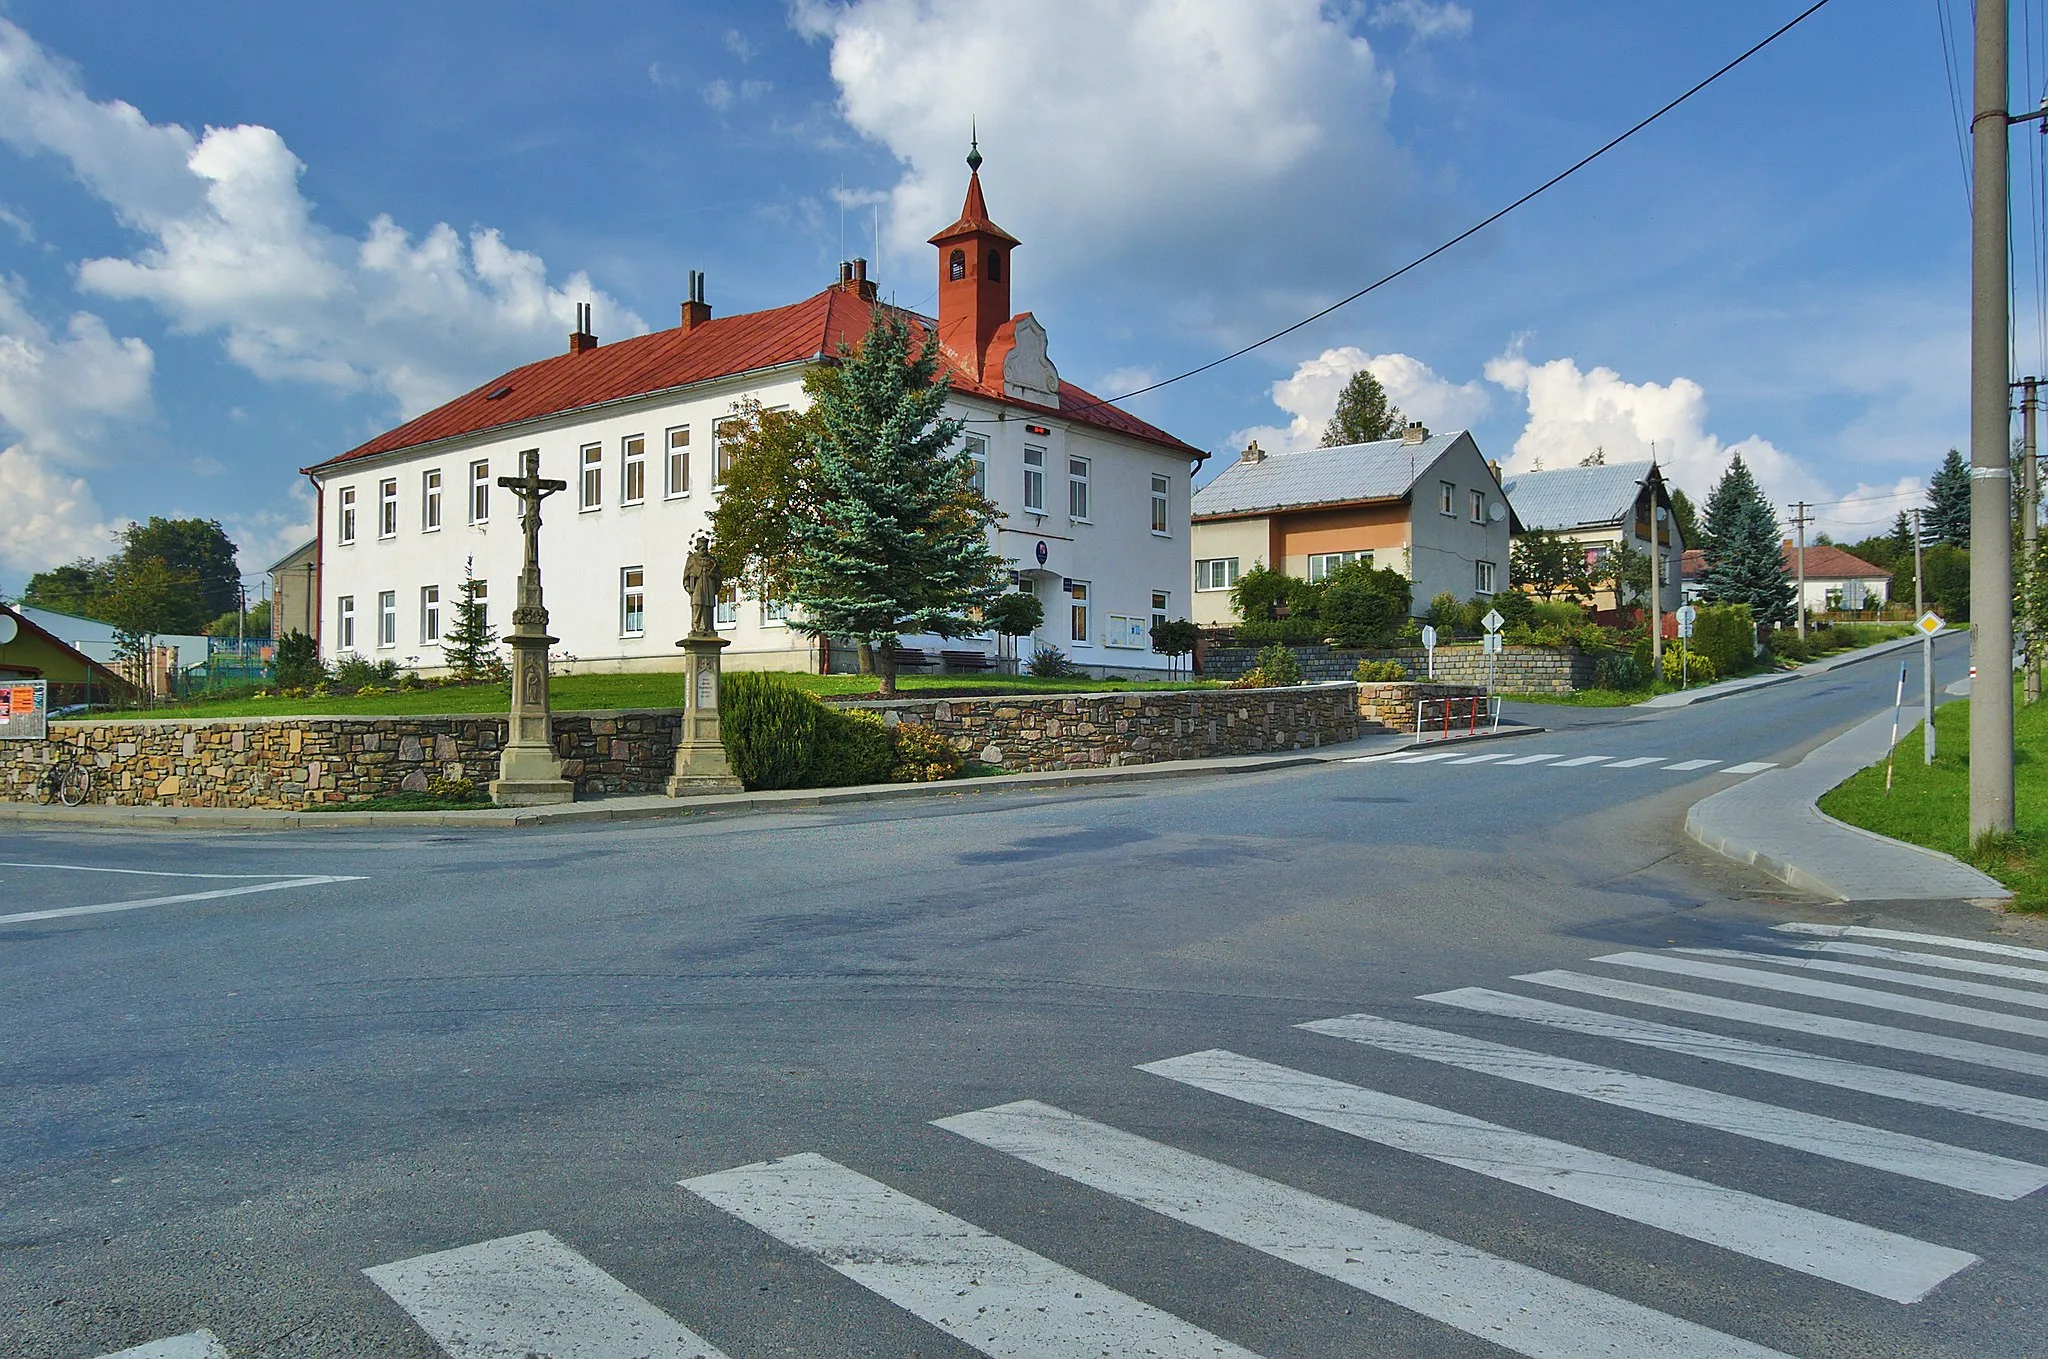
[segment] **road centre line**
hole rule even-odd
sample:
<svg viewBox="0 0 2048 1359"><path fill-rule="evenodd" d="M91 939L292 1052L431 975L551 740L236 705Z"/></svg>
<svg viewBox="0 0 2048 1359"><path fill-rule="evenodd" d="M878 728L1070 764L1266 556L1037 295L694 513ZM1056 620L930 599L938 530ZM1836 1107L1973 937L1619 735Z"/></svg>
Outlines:
<svg viewBox="0 0 2048 1359"><path fill-rule="evenodd" d="M2048 964L2048 950L1949 936L1866 927L1792 922L1772 927L1777 932L1833 938L1865 938L1948 947L1956 950L2023 959Z"/></svg>
<svg viewBox="0 0 2048 1359"><path fill-rule="evenodd" d="M727 1359L724 1354L547 1232L532 1232L368 1268L363 1273L400 1305L451 1359L498 1359L542 1353L560 1359Z"/></svg>
<svg viewBox="0 0 2048 1359"><path fill-rule="evenodd" d="M1302 1029L1400 1054L1726 1133L2006 1201L2018 1200L2048 1184L2048 1170L2019 1160L1574 1059L1358 1014L1300 1024Z"/></svg>
<svg viewBox="0 0 2048 1359"><path fill-rule="evenodd" d="M2039 992L1908 971L1895 968L1880 968L1800 955L1760 954L1737 950L1698 948L1673 948L1669 952L1747 962L1762 962L1807 972L1816 971L1880 981L1901 986L1964 996L2032 1009L2048 1009L2048 993Z"/></svg>
<svg viewBox="0 0 2048 1359"><path fill-rule="evenodd" d="M683 1188L799 1251L817 1257L831 1269L986 1355L1063 1359L1098 1359L1112 1342L1117 1353L1257 1359L1252 1352L819 1155L805 1153L683 1181Z"/></svg>
<svg viewBox="0 0 2048 1359"><path fill-rule="evenodd" d="M1438 1107L1220 1050L1211 1050L1139 1066L1144 1071L1493 1179L1897 1302L1911 1304L1980 1258L1975 1255L1471 1117Z"/></svg>
<svg viewBox="0 0 2048 1359"><path fill-rule="evenodd" d="M1996 1070L2048 1077L2048 1055L1962 1038L1789 1009L1595 975L1556 970L1516 975L1513 980L1680 1012L1725 1018L1753 1025L1953 1060Z"/></svg>
<svg viewBox="0 0 2048 1359"><path fill-rule="evenodd" d="M364 880L360 875L316 875L193 893L0 915L0 926L78 916L122 912L175 903L221 898L332 883Z"/></svg>
<svg viewBox="0 0 2048 1359"><path fill-rule="evenodd" d="M2048 1132L2048 1101L2030 1097L1728 1036L1596 1011L1484 988L1463 988L1423 996L1418 999L1484 1014L1524 1021L1565 1031L1647 1047Z"/></svg>
<svg viewBox="0 0 2048 1359"><path fill-rule="evenodd" d="M1867 945L1836 941L1812 941L1785 945L1805 953L1870 958L1925 968L1999 977L2048 986L2048 970L2014 964L2004 964L1894 948L1880 945Z"/></svg>
<svg viewBox="0 0 2048 1359"><path fill-rule="evenodd" d="M147 1342L124 1350L101 1356L101 1359L228 1359L228 1350L210 1330L203 1328L186 1334Z"/></svg>
<svg viewBox="0 0 2048 1359"><path fill-rule="evenodd" d="M1656 1355L1660 1359L1786 1359L1779 1352L1676 1318L1408 1225L1114 1129L1035 1101L1023 1101L935 1121L935 1126L1174 1220L1303 1268L1531 1359L1589 1359L1620 1355Z"/></svg>
<svg viewBox="0 0 2048 1359"><path fill-rule="evenodd" d="M228 874L218 873L191 873L33 862L0 861L0 868L17 868L104 873L128 875L202 879L248 879L271 878L279 876L275 873Z"/></svg>

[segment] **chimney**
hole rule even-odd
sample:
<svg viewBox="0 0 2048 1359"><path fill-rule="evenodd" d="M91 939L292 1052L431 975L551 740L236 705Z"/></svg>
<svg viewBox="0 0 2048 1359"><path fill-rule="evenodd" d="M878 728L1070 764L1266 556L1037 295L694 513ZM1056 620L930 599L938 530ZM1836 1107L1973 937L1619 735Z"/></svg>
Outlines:
<svg viewBox="0 0 2048 1359"><path fill-rule="evenodd" d="M1429 438L1429 430L1418 421L1412 421L1406 427L1402 435L1401 442L1405 445L1419 445Z"/></svg>
<svg viewBox="0 0 2048 1359"><path fill-rule="evenodd" d="M577 304L576 329L569 338L569 354L580 354L597 348L598 341L592 329L592 304L586 302Z"/></svg>
<svg viewBox="0 0 2048 1359"><path fill-rule="evenodd" d="M878 285L867 277L868 260L857 257L840 263L837 287L842 291L851 292L867 301L874 301L878 294Z"/></svg>
<svg viewBox="0 0 2048 1359"><path fill-rule="evenodd" d="M698 270L691 270L689 274L689 298L681 304L679 329L686 333L711 319L711 310L705 299L705 274Z"/></svg>
<svg viewBox="0 0 2048 1359"><path fill-rule="evenodd" d="M1254 464L1265 461L1268 455L1260 447L1257 441L1253 439L1242 452L1240 458L1241 463Z"/></svg>
<svg viewBox="0 0 2048 1359"><path fill-rule="evenodd" d="M1502 464L1497 460L1488 460L1489 471L1497 483L1502 480Z"/></svg>

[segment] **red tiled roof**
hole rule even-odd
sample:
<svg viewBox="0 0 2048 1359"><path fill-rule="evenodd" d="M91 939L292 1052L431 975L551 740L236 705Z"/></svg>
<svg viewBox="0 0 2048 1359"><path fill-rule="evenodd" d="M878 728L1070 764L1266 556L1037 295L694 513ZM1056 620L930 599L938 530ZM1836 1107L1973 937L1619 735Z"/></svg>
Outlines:
<svg viewBox="0 0 2048 1359"><path fill-rule="evenodd" d="M936 245L962 235L981 233L996 237L1014 246L1022 243L994 223L989 217L977 170L971 176L960 219L929 239L928 243Z"/></svg>
<svg viewBox="0 0 2048 1359"><path fill-rule="evenodd" d="M1836 546L1809 544L1805 548L1805 574L1808 579L1891 579L1893 573L1861 559ZM1781 541L1781 555L1787 573L1796 573L1798 569L1796 548L1789 540Z"/></svg>
<svg viewBox="0 0 2048 1359"><path fill-rule="evenodd" d="M664 330L576 353L563 353L510 371L355 448L303 471L317 471L366 458L718 378L837 355L841 345L854 346L868 332L876 302L852 287L833 286L801 302L774 309L712 319L689 328ZM1206 453L1069 383L1061 383L1060 414L1070 419L1201 458ZM1026 411L1045 408L1003 397L999 376L992 391L946 360L954 389ZM934 328L932 319L901 311L920 335Z"/></svg>

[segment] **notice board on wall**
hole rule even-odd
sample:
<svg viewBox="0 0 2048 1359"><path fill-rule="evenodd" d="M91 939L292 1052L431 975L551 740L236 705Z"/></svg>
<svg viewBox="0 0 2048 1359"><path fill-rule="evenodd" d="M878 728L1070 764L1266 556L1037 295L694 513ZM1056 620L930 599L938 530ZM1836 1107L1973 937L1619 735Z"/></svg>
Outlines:
<svg viewBox="0 0 2048 1359"><path fill-rule="evenodd" d="M47 681L0 678L0 740L47 740Z"/></svg>

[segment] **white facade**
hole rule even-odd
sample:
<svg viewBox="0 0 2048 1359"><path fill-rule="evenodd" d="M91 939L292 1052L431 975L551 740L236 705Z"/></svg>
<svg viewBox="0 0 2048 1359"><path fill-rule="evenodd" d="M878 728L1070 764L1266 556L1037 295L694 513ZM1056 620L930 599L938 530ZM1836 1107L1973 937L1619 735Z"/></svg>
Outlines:
<svg viewBox="0 0 2048 1359"><path fill-rule="evenodd" d="M491 625L507 633L523 556L518 500L495 479L515 474L520 451L539 448L542 475L569 483L544 503L539 550L556 667L567 672L678 669L690 606L680 578L689 543L707 524L715 493L716 428L744 397L768 407L803 407L802 364L709 381L319 469L321 652L329 662L350 653L431 672L442 667L440 638L452 625L468 558L484 587ZM994 543L1045 607L1045 624L1018 648L1025 658L1042 641L1097 673L1164 670L1168 659L1151 652L1147 631L1157 619L1188 617L1190 460L1170 449L1040 410L981 399L956 393L947 413L970 421L963 444L986 454L986 493L1003 514ZM756 599L741 597L720 612L720 631L733 640L725 661L734 668L819 669L819 646ZM995 654L992 636L948 640L905 637L904 646ZM1043 458L1041 503L1026 505L1027 455ZM677 486L669 454L681 432L686 481ZM484 504L475 514L479 468Z"/></svg>

